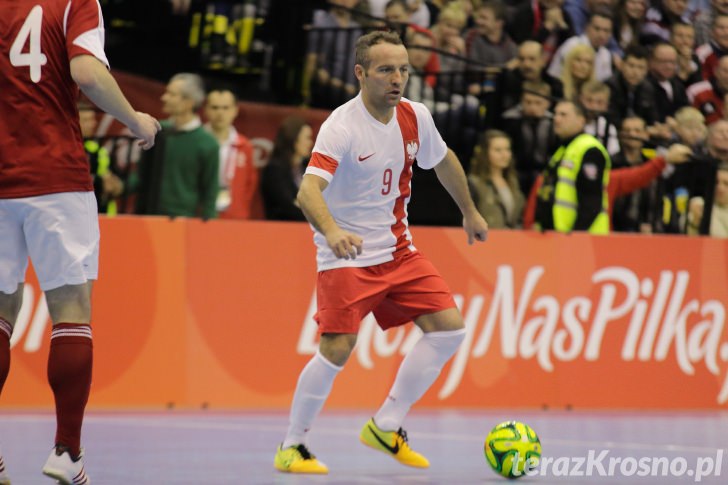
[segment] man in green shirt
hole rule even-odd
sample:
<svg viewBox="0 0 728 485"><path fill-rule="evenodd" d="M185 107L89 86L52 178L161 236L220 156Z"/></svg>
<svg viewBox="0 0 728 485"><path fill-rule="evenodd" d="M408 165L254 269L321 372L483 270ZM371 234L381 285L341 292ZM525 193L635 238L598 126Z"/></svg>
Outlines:
<svg viewBox="0 0 728 485"><path fill-rule="evenodd" d="M162 97L163 111L170 117L162 123L162 130L157 136L155 148L143 154L136 173L129 179L130 192L137 192L136 214L213 218L217 216L215 205L218 189L219 146L215 138L203 128L197 112L206 97L202 80L197 74L180 73L171 78Z"/></svg>

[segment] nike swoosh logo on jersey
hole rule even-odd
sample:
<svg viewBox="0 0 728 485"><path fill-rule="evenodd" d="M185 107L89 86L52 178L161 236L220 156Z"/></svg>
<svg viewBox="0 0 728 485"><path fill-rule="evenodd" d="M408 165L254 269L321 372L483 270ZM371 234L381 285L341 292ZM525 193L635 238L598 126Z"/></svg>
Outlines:
<svg viewBox="0 0 728 485"><path fill-rule="evenodd" d="M376 440L384 447L395 456L398 453L399 449L399 444L395 442L395 446L391 446L387 444L384 440L381 439L374 429L370 426L369 427L369 428Z"/></svg>
<svg viewBox="0 0 728 485"><path fill-rule="evenodd" d="M362 162L373 156L376 152L373 153L367 156L358 156L358 161L361 162Z"/></svg>

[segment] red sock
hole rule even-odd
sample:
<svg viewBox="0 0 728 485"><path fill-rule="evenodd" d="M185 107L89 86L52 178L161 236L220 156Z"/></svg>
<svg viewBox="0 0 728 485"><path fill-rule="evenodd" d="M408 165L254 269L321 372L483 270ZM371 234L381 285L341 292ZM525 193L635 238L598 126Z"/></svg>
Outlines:
<svg viewBox="0 0 728 485"><path fill-rule="evenodd" d="M48 364L48 379L54 394L56 407L57 429L55 444L68 447L70 452L73 457L79 456L81 431L84 412L89 396L91 383L93 350L90 325L60 323L53 326Z"/></svg>
<svg viewBox="0 0 728 485"><path fill-rule="evenodd" d="M10 364L10 339L12 332L12 328L6 320L0 317L0 395L9 372Z"/></svg>

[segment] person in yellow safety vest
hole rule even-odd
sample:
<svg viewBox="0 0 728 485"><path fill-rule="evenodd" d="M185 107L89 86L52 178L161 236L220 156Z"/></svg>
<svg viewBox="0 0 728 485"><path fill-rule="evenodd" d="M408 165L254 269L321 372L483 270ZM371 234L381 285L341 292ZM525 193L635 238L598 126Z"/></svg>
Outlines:
<svg viewBox="0 0 728 485"><path fill-rule="evenodd" d="M79 113L79 121L84 142L84 148L87 153L98 207L98 213L110 216L116 215L117 209L115 198L123 193L123 182L111 170L109 152L92 138L95 134L97 124L96 113L92 105L81 101L78 105Z"/></svg>
<svg viewBox="0 0 728 485"><path fill-rule="evenodd" d="M587 231L593 234L609 234L609 224L607 187L611 168L611 160L606 148L593 136L583 132L586 121L585 112L583 107L571 101L561 101L555 106L553 126L554 132L562 144L553 155L543 173L543 184L539 190L536 211L536 226L542 230L555 230L559 232Z"/></svg>

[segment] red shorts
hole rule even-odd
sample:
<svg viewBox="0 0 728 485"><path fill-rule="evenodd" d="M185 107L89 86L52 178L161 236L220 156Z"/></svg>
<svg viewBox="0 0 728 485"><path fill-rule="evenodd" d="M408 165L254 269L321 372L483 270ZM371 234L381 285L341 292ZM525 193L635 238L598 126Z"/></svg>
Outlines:
<svg viewBox="0 0 728 485"><path fill-rule="evenodd" d="M339 268L320 272L317 281L317 295L318 311L314 317L318 323L320 333L358 333L360 322L369 312L373 312L380 327L386 329L407 323L420 316L456 307L451 291L432 263L418 252L413 252L395 260L373 266L360 268L354 267Z"/></svg>

